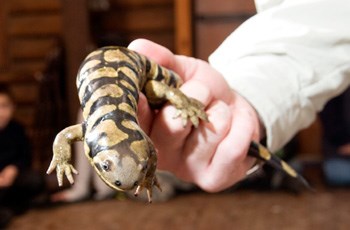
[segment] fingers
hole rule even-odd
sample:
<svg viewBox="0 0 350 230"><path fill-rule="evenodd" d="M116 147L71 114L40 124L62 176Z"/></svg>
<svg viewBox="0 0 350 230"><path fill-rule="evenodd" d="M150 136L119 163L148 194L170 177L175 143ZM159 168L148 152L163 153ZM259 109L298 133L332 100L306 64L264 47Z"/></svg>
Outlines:
<svg viewBox="0 0 350 230"><path fill-rule="evenodd" d="M178 165L177 171L177 175L186 180L193 181L197 183L206 179L203 176L210 166L213 157L220 143L225 137L229 131L232 114L228 106L223 101L216 101L210 105L207 111L208 115L209 121L216 121L214 122L206 122L197 128L193 130L191 134L186 141L184 150L182 156L182 164Z"/></svg>
<svg viewBox="0 0 350 230"><path fill-rule="evenodd" d="M179 154L180 156L173 161L178 162L176 166L172 166L172 170L176 175L185 180L194 182L203 189L209 192L216 192L227 188L235 183L245 177L247 170L253 166L255 159L246 156L247 149L254 133L253 124L250 118L249 111L243 108L234 108L221 101L215 101L208 107L207 111L210 123L204 123L196 129L193 129L184 142L185 146ZM163 157L170 157L168 155Z"/></svg>
<svg viewBox="0 0 350 230"><path fill-rule="evenodd" d="M78 172L71 164L70 166L71 172L72 172L77 175L78 173Z"/></svg>
<svg viewBox="0 0 350 230"><path fill-rule="evenodd" d="M74 179L72 175L69 171L71 171L67 168L66 167L65 173L68 180L70 184L74 184Z"/></svg>
<svg viewBox="0 0 350 230"><path fill-rule="evenodd" d="M233 104L230 104L229 109L232 113L232 120L229 126L229 131L223 140L221 140L207 168L203 172L202 174L196 174L195 180L198 185L207 191L214 192L222 190L232 185L245 177L247 171L252 167L256 160L253 158L247 156L248 149L252 140L259 140L259 121L256 112L248 102L242 97L238 95L235 95Z"/></svg>
<svg viewBox="0 0 350 230"><path fill-rule="evenodd" d="M53 160L52 160L46 173L49 174L56 168L57 164L57 162Z"/></svg>
<svg viewBox="0 0 350 230"><path fill-rule="evenodd" d="M192 126L191 122L187 122L187 124L184 128L183 123L181 118L175 118L174 120L174 115L176 115L177 111L173 106L164 106L156 116L155 118L150 136L158 150L159 156L158 161L158 165L160 169L165 168L169 171L171 167L176 167L177 163L182 164L178 161L180 160L177 153L182 152L183 147L187 137L191 132ZM198 100L202 102L205 106L209 104L212 99L210 93L207 88L203 85L197 82L190 82L185 83L181 89L190 97L193 97ZM199 121L203 124L205 122Z"/></svg>
<svg viewBox="0 0 350 230"><path fill-rule="evenodd" d="M72 171L75 175L76 174L78 173L76 169L72 166L70 165L66 167L65 168L65 174L67 178L70 183L70 184L74 184L74 179L72 173Z"/></svg>
<svg viewBox="0 0 350 230"><path fill-rule="evenodd" d="M61 186L63 185L63 178L65 174L67 178L71 185L72 184L74 183L74 179L72 173L77 174L78 174L78 171L71 165L58 165L56 161L51 161L49 168L47 171L47 174L49 174L54 170L56 169L56 176L58 181L58 185Z"/></svg>
<svg viewBox="0 0 350 230"><path fill-rule="evenodd" d="M203 174L196 178L198 185L207 191L214 192L222 190L230 186L245 177L247 170L251 168L255 161L253 158L247 157L246 154L253 135L253 123L248 117L247 111L243 109L234 109L236 110L230 109L233 110L233 117L231 125L229 127L229 131L225 138L220 142L212 159L206 170Z"/></svg>
<svg viewBox="0 0 350 230"><path fill-rule="evenodd" d="M56 174L58 182L58 185L61 187L63 184L63 169L62 171L61 167L57 167L56 170Z"/></svg>

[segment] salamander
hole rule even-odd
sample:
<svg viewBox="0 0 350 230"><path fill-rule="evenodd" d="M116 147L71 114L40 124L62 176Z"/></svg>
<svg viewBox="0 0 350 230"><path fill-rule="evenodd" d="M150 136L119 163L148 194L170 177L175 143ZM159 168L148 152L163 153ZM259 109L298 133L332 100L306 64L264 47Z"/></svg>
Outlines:
<svg viewBox="0 0 350 230"><path fill-rule="evenodd" d="M167 102L174 106L182 120L185 126L189 120L196 128L201 120L208 121L204 106L198 100L188 97L179 90L182 80L176 73L161 66L142 55L123 47L101 47L88 55L82 63L78 72L76 82L81 107L83 114L84 122L67 127L57 134L53 144L53 158L46 173L50 173L56 169L57 178L60 187L63 183L64 174L72 185L74 181L72 173L78 173L71 163L71 144L76 141L83 141L85 154L97 173L106 184L115 189L123 191L135 189L135 196L145 187L150 203L152 200L152 191L153 187L161 188L155 175L157 162L156 149L151 140L140 127L137 116L137 106L140 92L144 93L151 107L158 108ZM274 157L258 143L253 143L248 154L267 162L274 160L275 165L292 177L301 178L294 170L281 160Z"/></svg>

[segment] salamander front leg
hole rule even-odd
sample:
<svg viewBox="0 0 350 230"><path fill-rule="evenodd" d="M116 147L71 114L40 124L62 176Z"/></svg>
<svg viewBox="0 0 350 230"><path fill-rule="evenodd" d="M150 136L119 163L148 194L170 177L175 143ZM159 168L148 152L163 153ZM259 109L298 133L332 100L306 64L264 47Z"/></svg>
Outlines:
<svg viewBox="0 0 350 230"><path fill-rule="evenodd" d="M49 174L56 169L57 178L59 186L63 186L63 175L65 174L70 183L73 184L74 180L72 174L72 172L77 175L77 171L70 162L71 160L71 144L76 141L80 141L83 140L83 131L82 124L78 124L76 125L70 126L64 129L59 133L57 135L54 141L53 148L53 157L49 167L46 174Z"/></svg>
<svg viewBox="0 0 350 230"><path fill-rule="evenodd" d="M146 83L145 89L145 93L148 100L152 105L152 103L156 104L160 102L165 100L170 102L177 110L175 117L182 117L183 126L187 126L186 125L189 119L196 128L199 124L199 119L206 121L208 121L207 115L204 109L204 105L199 101L193 98L188 97L182 92L179 89L171 87L161 82L153 80L151 80Z"/></svg>

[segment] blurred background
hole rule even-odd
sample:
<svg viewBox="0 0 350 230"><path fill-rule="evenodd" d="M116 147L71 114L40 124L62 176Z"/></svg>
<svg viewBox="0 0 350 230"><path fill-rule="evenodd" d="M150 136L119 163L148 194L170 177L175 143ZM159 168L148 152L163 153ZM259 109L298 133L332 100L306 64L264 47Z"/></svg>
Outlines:
<svg viewBox="0 0 350 230"><path fill-rule="evenodd" d="M253 0L58 0L13 0L0 2L0 82L9 86L14 97L16 108L14 118L24 126L32 147L32 168L44 175L52 156L52 143L55 136L61 129L76 122L79 105L75 84L75 77L79 66L84 57L97 46L110 45L126 45L132 40L138 38L146 38L165 46L174 52L207 60L208 56L229 34L243 22L256 13ZM71 206L58 206L35 209L17 217L10 223L9 228L16 229L60 229L65 220L67 229L81 227L92 230L97 224L107 229L136 228L145 223L146 227L157 229L171 228L167 223L172 223L175 229L208 229L215 226L225 229L233 229L235 224L242 229L266 229L270 226L274 229L343 229L350 226L350 220L346 218L349 212L349 194L346 188L329 188L325 182L322 167L324 157L323 144L324 127L319 118L311 126L298 134L280 154L288 160L293 160L313 186L320 190L314 194L300 194L293 184L282 185L283 176L276 176L267 169L263 177L268 180L254 179L241 185L249 191L234 188L222 194L209 195L195 189L166 203L149 205L132 201L104 201L100 203L78 203ZM49 192L58 190L54 176L45 177ZM293 195L287 192L276 193L276 188L288 189ZM105 218L97 216L101 213L110 213ZM257 193L263 186L265 193ZM208 223L202 224L205 219Z"/></svg>

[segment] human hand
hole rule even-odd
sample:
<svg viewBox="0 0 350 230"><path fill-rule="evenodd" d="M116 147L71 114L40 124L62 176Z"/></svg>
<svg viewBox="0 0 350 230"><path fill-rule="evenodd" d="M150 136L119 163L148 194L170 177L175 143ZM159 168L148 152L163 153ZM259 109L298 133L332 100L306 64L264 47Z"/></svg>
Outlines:
<svg viewBox="0 0 350 230"><path fill-rule="evenodd" d="M138 52L148 57L163 66L173 70L183 78L184 83L180 88L185 94L200 101L205 105L208 116L210 122L202 122L196 130L189 125L184 128L180 119L173 119L175 108L171 106L165 106L156 114L152 115L146 104L144 96L141 96L139 106L139 114L141 125L150 136L158 151L158 168L170 171L183 180L194 182L203 189L210 192L220 191L232 185L245 177L247 170L252 167L254 160L246 155L251 141L260 139L260 125L257 113L247 101L231 89L220 73L215 70L206 62L193 58L173 54L164 47L143 39L139 39L130 44L129 48Z"/></svg>
<svg viewBox="0 0 350 230"><path fill-rule="evenodd" d="M350 156L350 143L346 144L345 144L341 146L338 148L338 152L343 155L347 155Z"/></svg>
<svg viewBox="0 0 350 230"><path fill-rule="evenodd" d="M14 182L18 174L18 170L16 166L12 165L8 165L10 166L6 166L0 173L0 188L5 188L11 186Z"/></svg>

